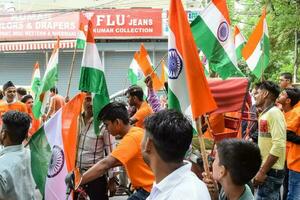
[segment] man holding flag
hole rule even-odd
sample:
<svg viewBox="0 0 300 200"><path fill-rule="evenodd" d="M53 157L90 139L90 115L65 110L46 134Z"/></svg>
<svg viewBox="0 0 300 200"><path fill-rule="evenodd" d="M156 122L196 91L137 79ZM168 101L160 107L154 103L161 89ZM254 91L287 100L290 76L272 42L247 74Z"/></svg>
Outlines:
<svg viewBox="0 0 300 200"><path fill-rule="evenodd" d="M80 185L86 184L105 174L110 169L117 166L124 166L133 188L136 190L127 200L144 200L148 197L151 190L154 179L153 173L144 161L142 157L141 144L144 133L143 129L136 127L132 127L129 123L129 118L127 110L124 104L116 102L113 102L106 105L101 111L98 118L103 122L107 131L113 136L119 136L122 138L118 146L114 149L110 155L98 162L82 175ZM66 183L74 187L74 182L71 174L70 173L66 179Z"/></svg>

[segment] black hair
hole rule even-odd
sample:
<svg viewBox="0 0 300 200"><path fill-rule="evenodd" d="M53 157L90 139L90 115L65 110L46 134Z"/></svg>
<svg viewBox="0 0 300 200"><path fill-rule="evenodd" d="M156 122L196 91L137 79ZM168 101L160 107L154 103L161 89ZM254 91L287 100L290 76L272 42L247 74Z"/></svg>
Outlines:
<svg viewBox="0 0 300 200"><path fill-rule="evenodd" d="M193 135L193 129L190 121L181 113L175 110L161 110L145 119L144 124L146 133L153 141L155 148L161 159L166 162L170 162L177 163L182 162L187 151L191 143Z"/></svg>
<svg viewBox="0 0 300 200"><path fill-rule="evenodd" d="M288 72L283 72L285 73L281 73L280 76L284 76L283 77L291 82L292 82L292 74Z"/></svg>
<svg viewBox="0 0 300 200"><path fill-rule="evenodd" d="M297 104L299 102L300 98L300 91L298 89L294 88L287 88L283 90L286 92L286 93L288 97L291 101L291 106L293 106Z"/></svg>
<svg viewBox="0 0 300 200"><path fill-rule="evenodd" d="M4 95L3 96L3 92L4 91L0 90L0 100L3 99Z"/></svg>
<svg viewBox="0 0 300 200"><path fill-rule="evenodd" d="M23 141L27 136L31 121L31 119L29 115L28 114L16 111L8 111L2 116L3 126L4 131L8 134L11 141L15 143L16 144L21 144Z"/></svg>
<svg viewBox="0 0 300 200"><path fill-rule="evenodd" d="M136 85L133 85L129 87L125 93L125 95L135 96L141 101L143 101L143 97L144 95L143 91L141 87Z"/></svg>
<svg viewBox="0 0 300 200"><path fill-rule="evenodd" d="M259 89L263 90L267 90L270 94L271 93L273 101L274 99L275 101L278 97L280 93L280 89L278 85L271 81L262 81L260 87L259 85Z"/></svg>
<svg viewBox="0 0 300 200"><path fill-rule="evenodd" d="M125 125L129 124L129 119L128 112L124 103L120 102L112 102L103 107L98 116L98 119L102 121L107 120L112 121L116 121L114 120L118 119L122 120Z"/></svg>
<svg viewBox="0 0 300 200"><path fill-rule="evenodd" d="M9 81L4 84L2 90L3 88L3 92L6 92L4 91L10 87L15 87L15 85L11 82L13 81Z"/></svg>
<svg viewBox="0 0 300 200"><path fill-rule="evenodd" d="M51 89L50 87L50 92L52 92L56 94L58 94L58 90L57 87L52 87Z"/></svg>
<svg viewBox="0 0 300 200"><path fill-rule="evenodd" d="M28 95L23 96L21 100L22 103L27 103L25 102L29 99L33 99L32 95L28 94Z"/></svg>
<svg viewBox="0 0 300 200"><path fill-rule="evenodd" d="M254 84L253 88L257 89L261 86L261 82L258 82L254 83Z"/></svg>
<svg viewBox="0 0 300 200"><path fill-rule="evenodd" d="M255 143L249 141L238 139L232 138L230 139L225 139L217 144L217 151L219 156L219 160L220 164L224 166L229 172L232 180L235 185L241 186L249 182L256 174L260 168L262 161L260 151L258 147Z"/></svg>
<svg viewBox="0 0 300 200"><path fill-rule="evenodd" d="M27 93L26 89L22 87L18 87L16 90L16 91L18 94L23 96L27 94Z"/></svg>

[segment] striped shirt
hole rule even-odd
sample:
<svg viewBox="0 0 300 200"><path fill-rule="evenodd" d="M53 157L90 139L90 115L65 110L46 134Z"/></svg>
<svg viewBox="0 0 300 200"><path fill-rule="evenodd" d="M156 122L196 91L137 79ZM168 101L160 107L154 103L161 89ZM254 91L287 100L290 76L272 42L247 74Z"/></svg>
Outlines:
<svg viewBox="0 0 300 200"><path fill-rule="evenodd" d="M80 134L78 146L78 150L77 159L76 163L80 170L86 171L87 170L100 160L111 153L115 144L115 141L113 137L108 134L108 133L102 125L100 128L100 132L99 136L96 135L94 131L93 118L92 118L85 124L83 119L81 116L80 123Z"/></svg>

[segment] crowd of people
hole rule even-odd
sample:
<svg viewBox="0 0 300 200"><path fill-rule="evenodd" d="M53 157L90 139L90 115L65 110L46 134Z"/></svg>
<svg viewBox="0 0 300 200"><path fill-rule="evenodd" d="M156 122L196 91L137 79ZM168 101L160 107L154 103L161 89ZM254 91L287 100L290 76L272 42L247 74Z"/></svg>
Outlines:
<svg viewBox="0 0 300 200"><path fill-rule="evenodd" d="M80 181L75 184L74 180L78 173L71 172L66 178L66 184L74 189L74 196L76 200L84 193L91 199L109 199L108 191L112 197L116 191L116 177L118 173L118 167L124 167L130 182L132 192L128 198L130 200L196 199L243 200L285 199L292 200L300 199L300 91L292 86L292 74L283 72L280 77L279 85L271 81L264 81L254 84L250 93L252 101L249 106L249 121L245 121L240 131L247 135L243 138L230 138L219 141L213 155L214 159L211 168L211 172L194 173L192 169L193 162L188 153L192 147L192 142L194 129L190 120L180 112L167 108L167 104L161 101L158 94L153 90L151 77L146 77L145 82L148 88L148 95L145 101L143 89L136 85L129 87L126 92L127 103L114 101L106 105L97 116L93 116L93 96L87 92L83 104L82 113L79 118L78 151L76 161L76 166L79 170ZM65 99L58 94L57 88L50 89L51 97L48 108L39 120L33 117L32 107L34 98L22 88L17 88L9 81L3 85L2 97L0 101L1 128L0 139L0 187L0 199L34 199L35 184L31 174L31 167L29 151L24 145L43 123L51 118L65 103ZM102 122L99 135L95 134L93 121L94 117ZM207 129L216 129L224 123L217 123Z"/></svg>

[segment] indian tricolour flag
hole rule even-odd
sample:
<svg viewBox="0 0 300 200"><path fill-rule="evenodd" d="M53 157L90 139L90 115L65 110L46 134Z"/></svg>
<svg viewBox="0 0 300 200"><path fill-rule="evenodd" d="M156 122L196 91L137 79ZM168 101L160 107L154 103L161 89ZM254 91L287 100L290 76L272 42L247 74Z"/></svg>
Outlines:
<svg viewBox="0 0 300 200"><path fill-rule="evenodd" d="M242 51L242 54L247 63L247 64L251 71L257 78L261 77L269 62L269 54L270 46L266 16L266 11L264 8L263 11L259 21L254 30L250 36L248 41Z"/></svg>
<svg viewBox="0 0 300 200"><path fill-rule="evenodd" d="M129 67L128 74L128 79L131 85L137 85L141 87L143 89L145 97L147 94L147 88L145 82L144 83L145 77L141 68L139 64L138 65L139 53L137 52L135 52L134 56L131 63Z"/></svg>
<svg viewBox="0 0 300 200"><path fill-rule="evenodd" d="M139 52L135 52L134 56L131 63L129 67L128 74L128 79L131 85L139 85L140 82L144 82L143 81L145 77L142 70L141 69L137 61L139 56L138 53Z"/></svg>
<svg viewBox="0 0 300 200"><path fill-rule="evenodd" d="M61 109L36 132L32 137L29 143L31 152L31 159L32 173L35 181L44 199L49 200L59 200L66 199L66 189L65 178L67 174L75 168L75 159L77 139L77 121L80 114L82 102L83 102L85 96L84 92L77 95Z"/></svg>
<svg viewBox="0 0 300 200"><path fill-rule="evenodd" d="M244 47L246 43L246 40L242 33L240 31L238 27L236 25L234 28L234 39L235 49L238 61L239 60L243 59L242 58L242 50Z"/></svg>
<svg viewBox="0 0 300 200"><path fill-rule="evenodd" d="M153 83L153 88L155 91L159 90L163 88L163 84L160 80L153 68L153 66L149 55L143 43L142 43L140 47L140 50L138 56L137 62L140 67L140 68L143 72L144 76L151 76Z"/></svg>
<svg viewBox="0 0 300 200"><path fill-rule="evenodd" d="M37 61L34 66L32 78L31 85L31 89L35 96L37 94L41 83L41 77L40 73L39 64Z"/></svg>
<svg viewBox="0 0 300 200"><path fill-rule="evenodd" d="M88 24L87 42L84 49L81 67L80 74L79 90L94 93L93 101L94 129L96 134L99 134L100 130L99 129L100 122L98 120L98 115L101 110L109 101L109 97L105 78L104 71L104 67L102 64L96 44L94 39L93 26L92 22L90 20Z"/></svg>
<svg viewBox="0 0 300 200"><path fill-rule="evenodd" d="M226 0L212 0L206 9L202 12L201 16L197 16L195 20L191 24L191 28L195 41L197 45L203 52L207 58L209 62L210 69L218 73L221 78L225 79L232 76L244 76L238 67L237 62L234 44L232 31L230 27L230 21L229 14L226 3Z"/></svg>
<svg viewBox="0 0 300 200"><path fill-rule="evenodd" d="M79 30L77 35L76 46L77 49L84 49L86 42L86 31L84 29L84 24L82 23L80 23Z"/></svg>
<svg viewBox="0 0 300 200"><path fill-rule="evenodd" d="M209 88L199 56L197 48L188 22L187 17L182 5L181 0L171 0L169 12L169 26L168 49L168 84L169 88L168 97L168 106L184 113L188 113L191 111L194 119L195 119L202 115L215 109L216 108L216 104Z"/></svg>
<svg viewBox="0 0 300 200"><path fill-rule="evenodd" d="M33 113L35 118L39 118L42 114L41 110L42 106L45 102L46 98L45 99L46 92L50 90L51 88L55 86L58 79L58 67L59 47L59 39L58 39L56 44L49 61L47 65L45 73L41 82L41 86L40 86L35 99L33 107Z"/></svg>

